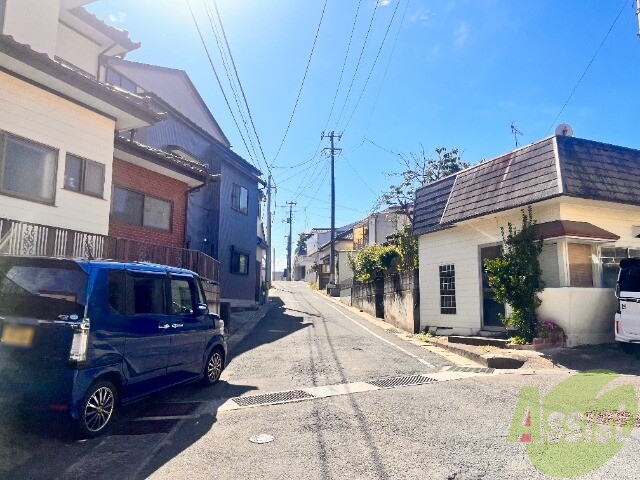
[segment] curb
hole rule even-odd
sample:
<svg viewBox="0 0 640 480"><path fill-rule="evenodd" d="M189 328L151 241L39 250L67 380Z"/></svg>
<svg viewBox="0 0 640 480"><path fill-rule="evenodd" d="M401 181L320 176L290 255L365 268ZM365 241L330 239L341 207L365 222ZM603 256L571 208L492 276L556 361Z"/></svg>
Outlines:
<svg viewBox="0 0 640 480"><path fill-rule="evenodd" d="M526 360L517 356L513 356L492 354L482 355L458 346L459 344L453 345L448 342L441 341L435 338L430 338L426 341L433 344L450 351L456 354L472 360L489 368L502 369L516 369L522 367Z"/></svg>
<svg viewBox="0 0 640 480"><path fill-rule="evenodd" d="M231 326L232 330L227 333L226 338L228 353L232 353L235 348L255 327L264 316L268 313L272 306L271 304L263 304L258 310L239 326L237 328L233 328L233 316L231 320Z"/></svg>

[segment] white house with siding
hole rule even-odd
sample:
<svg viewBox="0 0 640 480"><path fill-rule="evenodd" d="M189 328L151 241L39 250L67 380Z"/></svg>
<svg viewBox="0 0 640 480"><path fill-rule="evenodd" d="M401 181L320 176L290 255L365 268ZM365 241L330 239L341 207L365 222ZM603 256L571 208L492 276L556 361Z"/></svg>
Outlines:
<svg viewBox="0 0 640 480"><path fill-rule="evenodd" d="M97 82L100 55L122 55L140 45L130 41L127 33L108 26L80 7L89 1L71 0L2 0L0 4L0 218L100 234L108 233L115 131L142 127L159 120L143 98Z"/></svg>
<svg viewBox="0 0 640 480"><path fill-rule="evenodd" d="M640 195L637 186L640 181L640 151L567 136L552 136L499 157L476 165L424 187L417 192L413 234L419 236L420 315L422 328L429 327L443 334L477 335L482 331L504 330L497 315L506 309L495 301L483 267L484 259L498 256L503 242L501 229L510 223L518 228L521 224L522 210L531 205L539 238L544 242L540 259L545 289L540 295L542 303L538 311L538 318L553 320L565 330L568 346L613 341L613 322L616 306L614 288L620 259L640 255Z"/></svg>

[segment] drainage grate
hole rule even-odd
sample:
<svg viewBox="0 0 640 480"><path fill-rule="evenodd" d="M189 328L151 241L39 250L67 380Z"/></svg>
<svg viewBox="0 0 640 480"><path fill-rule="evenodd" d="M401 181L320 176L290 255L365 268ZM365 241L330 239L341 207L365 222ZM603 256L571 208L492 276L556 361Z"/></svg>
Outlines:
<svg viewBox="0 0 640 480"><path fill-rule="evenodd" d="M312 395L302 390L294 390L292 391L280 392L232 398L233 401L240 406L251 406L287 402L316 398Z"/></svg>
<svg viewBox="0 0 640 480"><path fill-rule="evenodd" d="M436 381L435 379L424 375L414 375L410 376L396 377L365 382L380 388L393 388L397 387L418 385L430 383Z"/></svg>
<svg viewBox="0 0 640 480"><path fill-rule="evenodd" d="M457 366L449 368L449 371L454 372L459 372L480 373L484 373L489 374L494 373L495 369L494 368L474 367L470 367Z"/></svg>
<svg viewBox="0 0 640 480"><path fill-rule="evenodd" d="M385 331L389 333L397 334L401 333L400 330L392 328L390 329L386 329Z"/></svg>
<svg viewBox="0 0 640 480"><path fill-rule="evenodd" d="M133 421L118 426L113 433L113 435L127 436L132 435L140 435L151 434L168 433L179 423L180 419L171 419L169 420L149 420Z"/></svg>
<svg viewBox="0 0 640 480"><path fill-rule="evenodd" d="M197 409L200 404L196 402L173 402L171 403L161 403L153 405L142 414L141 417L160 417L183 416L192 414Z"/></svg>

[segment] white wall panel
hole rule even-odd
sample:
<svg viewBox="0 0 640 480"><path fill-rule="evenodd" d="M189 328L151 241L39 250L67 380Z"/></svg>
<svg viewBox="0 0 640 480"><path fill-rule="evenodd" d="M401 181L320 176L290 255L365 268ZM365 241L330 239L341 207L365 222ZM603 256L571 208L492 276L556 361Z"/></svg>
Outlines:
<svg viewBox="0 0 640 480"><path fill-rule="evenodd" d="M113 156L114 121L104 117L8 75L0 72L0 130L41 143L59 150L57 173L57 185L55 206L51 206L0 195L0 216L39 224L50 225L94 233L106 234L108 230ZM62 189L64 177L64 161L67 152L105 164L104 200Z"/></svg>

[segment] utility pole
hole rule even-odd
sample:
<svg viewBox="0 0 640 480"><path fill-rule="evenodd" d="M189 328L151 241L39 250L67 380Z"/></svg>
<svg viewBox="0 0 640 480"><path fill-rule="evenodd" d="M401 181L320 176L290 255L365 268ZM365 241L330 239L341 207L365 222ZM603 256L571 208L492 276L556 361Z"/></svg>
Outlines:
<svg viewBox="0 0 640 480"><path fill-rule="evenodd" d="M330 252L330 278L328 287L331 288L335 287L335 181L334 156L336 151L341 151L341 149L336 149L334 146L334 138L337 137L340 141L343 134L335 134L333 130L330 133L325 135L324 131L321 135L321 140L327 137L330 138L330 149L325 148L324 150L330 150L331 162L331 229Z"/></svg>
<svg viewBox="0 0 640 480"><path fill-rule="evenodd" d="M286 202L290 209L288 218L289 228L289 232L287 254L287 281L291 281L292 277L291 272L292 246L292 209L293 205L296 205L296 202Z"/></svg>
<svg viewBox="0 0 640 480"><path fill-rule="evenodd" d="M271 244L271 188L272 177L269 172L267 187L267 210L266 217L267 215L266 236L267 247L266 256L265 281L266 285L265 303L268 303L269 299L269 290L271 286L272 275Z"/></svg>

